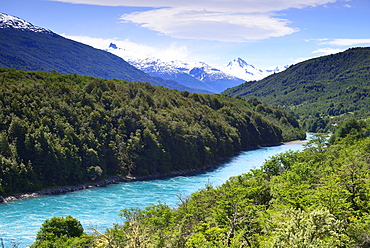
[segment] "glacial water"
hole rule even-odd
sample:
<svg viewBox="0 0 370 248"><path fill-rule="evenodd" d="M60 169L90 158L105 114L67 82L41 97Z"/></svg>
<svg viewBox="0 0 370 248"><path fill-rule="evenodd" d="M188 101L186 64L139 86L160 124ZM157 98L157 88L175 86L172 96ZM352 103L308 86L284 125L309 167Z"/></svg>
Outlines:
<svg viewBox="0 0 370 248"><path fill-rule="evenodd" d="M36 235L44 220L49 219L55 216L62 217L70 215L78 219L82 224L85 230L89 233L89 228L93 227L101 231L112 226L113 223L123 223L123 221L118 215L121 209L128 208L144 208L149 205L158 203L160 201L167 204L172 207L176 207L179 195L184 196L188 195L202 188L208 183L217 186L223 184L229 177L239 175L247 172L251 169L260 167L266 159L276 154L289 150L300 150L303 148L301 144L286 144L281 146L265 147L254 150L245 151L218 166L217 169L194 175L184 176L180 176L169 178L146 181L128 182L110 185L105 187L89 189L60 195L48 196L44 196L0 204L0 246L2 238L5 247L12 247L12 244L17 244L21 247L26 247L33 243Z"/></svg>

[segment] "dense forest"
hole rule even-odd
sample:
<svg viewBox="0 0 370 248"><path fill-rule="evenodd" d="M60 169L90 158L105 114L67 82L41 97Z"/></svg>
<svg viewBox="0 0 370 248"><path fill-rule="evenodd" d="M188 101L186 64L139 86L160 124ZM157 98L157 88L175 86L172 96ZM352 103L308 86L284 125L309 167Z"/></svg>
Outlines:
<svg viewBox="0 0 370 248"><path fill-rule="evenodd" d="M136 177L140 176L163 175L168 173L203 169L221 159L229 157L242 150L265 145L275 145L283 141L306 137L305 133L299 129L297 120L290 114L280 109L262 104L256 99L246 101L219 95L204 95L152 86L147 83L138 83L116 80L98 79L86 76L64 75L55 72L27 72L10 69L0 69L0 195L4 196L20 192L28 192L50 187L79 184L113 175Z"/></svg>
<svg viewBox="0 0 370 248"><path fill-rule="evenodd" d="M272 75L259 81L247 82L239 86L225 90L225 94L236 97L237 96L247 99L251 97L256 97L266 104L280 107L289 112L294 113L301 123L302 128L311 132L333 132L340 123L347 119L354 118L366 120L370 118L370 47L353 48L337 54L320 57L308 60L291 66L283 72Z"/></svg>
<svg viewBox="0 0 370 248"><path fill-rule="evenodd" d="M370 247L370 130L363 122L352 119L347 121L328 139L328 135L316 134L301 152L288 151L274 156L265 162L262 167L245 174L233 177L219 187L209 185L188 197L179 197L179 207L171 208L162 202L142 209L123 209L120 214L125 224L115 224L103 233L97 231L87 234L78 220L72 217L56 217L45 221L37 235L36 240L32 247L138 247L142 248L157 247L225 247L298 247L302 248L325 247L329 248L338 247Z"/></svg>

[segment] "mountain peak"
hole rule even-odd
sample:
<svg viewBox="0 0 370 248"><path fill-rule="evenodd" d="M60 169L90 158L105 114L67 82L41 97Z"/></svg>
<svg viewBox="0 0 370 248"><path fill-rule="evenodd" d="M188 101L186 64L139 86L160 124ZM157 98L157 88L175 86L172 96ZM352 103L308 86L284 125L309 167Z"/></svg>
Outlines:
<svg viewBox="0 0 370 248"><path fill-rule="evenodd" d="M248 65L248 63L244 60L239 57L238 58L236 61L240 66L244 65Z"/></svg>
<svg viewBox="0 0 370 248"><path fill-rule="evenodd" d="M41 33L53 33L52 31L42 28L35 26L32 24L24 20L14 16L9 15L2 13L0 13L0 28L12 28L16 29L23 30L31 31Z"/></svg>
<svg viewBox="0 0 370 248"><path fill-rule="evenodd" d="M110 43L109 48L116 49L117 49L119 48L115 45L117 44L111 43Z"/></svg>
<svg viewBox="0 0 370 248"><path fill-rule="evenodd" d="M249 65L246 61L239 57L238 58L233 60L228 63L227 67L231 67L246 68L250 67L254 68L254 66L253 65Z"/></svg>
<svg viewBox="0 0 370 248"><path fill-rule="evenodd" d="M266 77L271 74L285 70L287 67L278 66L271 69L263 70L257 68L252 65L247 63L246 61L239 57L238 58L233 60L229 62L227 66L221 70L229 74L242 79L246 81L260 80Z"/></svg>

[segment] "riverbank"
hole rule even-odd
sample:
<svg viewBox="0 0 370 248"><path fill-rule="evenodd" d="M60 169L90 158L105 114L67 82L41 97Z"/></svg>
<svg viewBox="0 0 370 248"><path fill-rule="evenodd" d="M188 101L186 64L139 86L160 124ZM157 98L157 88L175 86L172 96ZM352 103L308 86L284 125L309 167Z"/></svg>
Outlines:
<svg viewBox="0 0 370 248"><path fill-rule="evenodd" d="M221 160L209 165L199 168L182 171L173 172L162 174L157 174L145 176L136 176L138 177L131 176L127 176L123 177L119 176L111 176L101 180L94 182L85 183L80 185L72 186L63 186L52 188L45 189L33 192L23 193L16 194L4 197L0 196L0 204L12 201L19 200L36 197L47 195L56 195L68 193L81 190L89 189L97 187L104 187L108 185L122 182L141 181L157 179L171 177L180 176L184 176L204 172L208 170L216 168L221 162L226 160L229 158L225 158ZM304 144L308 142L304 140L293 140L295 141L285 142L281 145Z"/></svg>
<svg viewBox="0 0 370 248"><path fill-rule="evenodd" d="M5 197L0 197L0 203L5 202L24 199L41 196L46 195L54 195L77 191L96 187L100 187L115 183L124 181L129 180L122 177L115 176L117 177L112 177L98 181L98 182L91 183L87 183L75 186L64 186L53 188L45 189L33 192L16 194Z"/></svg>
<svg viewBox="0 0 370 248"><path fill-rule="evenodd" d="M76 191L94 188L99 187L104 187L108 185L122 182L141 181L157 179L170 177L181 176L189 175L202 172L216 167L216 163L211 165L202 167L203 168L191 169L186 171L182 171L174 172L163 174L157 174L145 176L136 176L138 177L131 176L127 176L123 177L119 176L113 176L100 180L96 182L85 183L80 185L74 186L63 186L52 188L45 189L33 192L16 194L4 197L0 196L0 204L12 201L19 200L36 197L48 195L56 195L68 193Z"/></svg>
<svg viewBox="0 0 370 248"><path fill-rule="evenodd" d="M123 220L118 215L122 209L134 208L141 209L160 203L165 204L172 208L177 208L181 198L185 199L192 194L210 185L218 187L225 183L229 178L246 173L261 166L268 158L289 150L297 151L302 149L302 145L279 145L245 150L205 171L188 176L177 176L151 180L117 183L104 187L90 189L52 196L42 196L0 204L1 219L0 232L6 247L11 247L11 241L18 241L22 242L18 247L27 247L33 243L36 235L44 221L53 217L64 217L70 215L79 220L86 231L92 226L103 233L114 223L123 224Z"/></svg>
<svg viewBox="0 0 370 248"><path fill-rule="evenodd" d="M283 145L298 144L303 144L301 145L307 144L307 140L296 140L294 141L284 142Z"/></svg>

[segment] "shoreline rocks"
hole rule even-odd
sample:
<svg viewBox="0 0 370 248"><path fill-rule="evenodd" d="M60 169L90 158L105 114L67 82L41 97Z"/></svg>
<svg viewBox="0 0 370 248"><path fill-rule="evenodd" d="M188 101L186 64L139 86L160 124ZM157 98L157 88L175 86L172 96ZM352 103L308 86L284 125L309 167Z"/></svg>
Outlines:
<svg viewBox="0 0 370 248"><path fill-rule="evenodd" d="M98 187L103 187L112 184L123 182L137 181L141 181L157 179L170 177L181 176L189 175L202 172L216 167L215 165L211 165L200 168L187 170L188 171L182 171L172 172L164 174L157 174L146 176L140 176L136 177L130 176L123 177L119 176L113 176L99 181L95 183L85 183L80 185L74 186L63 186L54 188L44 189L38 191L25 193L21 193L8 196L4 197L0 195L0 204L16 200L19 200L36 197L48 195L56 195L68 193L76 191L88 189Z"/></svg>
<svg viewBox="0 0 370 248"><path fill-rule="evenodd" d="M80 185L74 186L63 186L54 188L44 189L34 192L25 193L21 193L3 197L4 196L0 196L0 204L5 203L11 201L24 199L42 196L47 195L54 195L63 194L71 192L93 188L98 187L103 187L108 185L117 183L121 182L140 181L158 179L170 177L190 175L214 169L221 165L223 160L224 161L230 158L224 158L224 159L200 168L195 168L184 171L178 171L162 174L156 174L145 176L140 176L136 177L132 176L128 176L124 177L120 176L112 176L93 183L85 183Z"/></svg>
<svg viewBox="0 0 370 248"><path fill-rule="evenodd" d="M4 197L0 195L0 203L3 203L11 201L24 199L36 197L46 195L54 195L63 194L76 191L92 188L98 187L102 187L111 184L124 181L130 181L127 179L122 177L116 176L112 177L110 177L106 179L101 180L95 183L87 183L75 186L63 186L54 188L44 189L35 192L23 193L16 194Z"/></svg>

